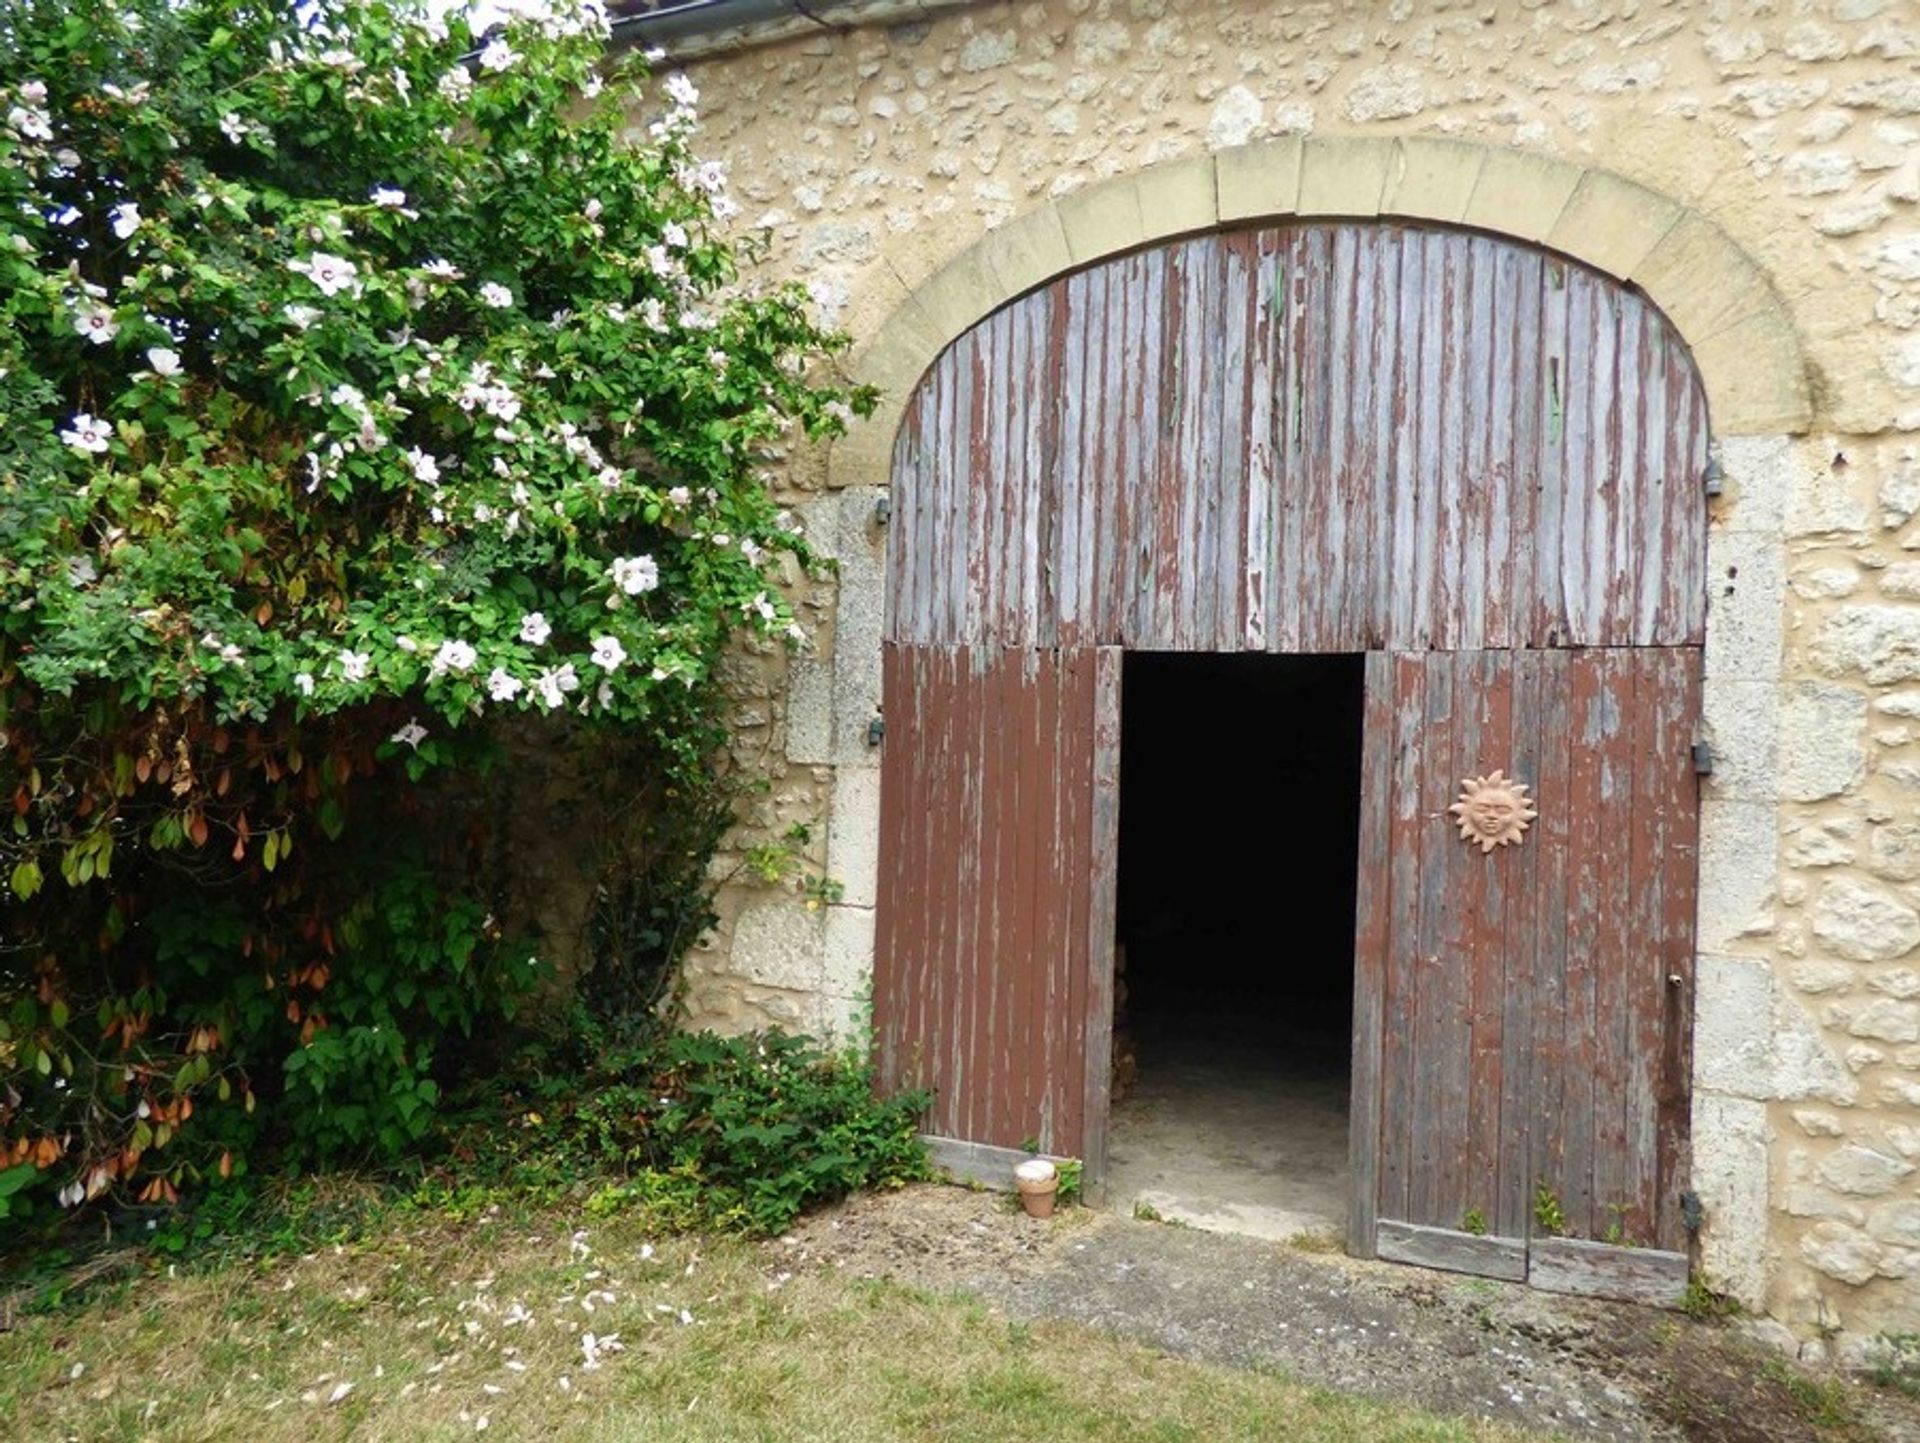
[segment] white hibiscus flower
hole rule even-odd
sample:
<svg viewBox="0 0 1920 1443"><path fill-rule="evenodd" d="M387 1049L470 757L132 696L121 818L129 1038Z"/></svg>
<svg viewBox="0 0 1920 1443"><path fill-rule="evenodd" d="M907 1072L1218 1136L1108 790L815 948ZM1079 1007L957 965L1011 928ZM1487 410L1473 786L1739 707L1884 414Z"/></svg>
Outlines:
<svg viewBox="0 0 1920 1443"><path fill-rule="evenodd" d="M496 309L510 307L513 303L512 291L505 286L495 282L485 282L479 289L480 299L488 306Z"/></svg>
<svg viewBox="0 0 1920 1443"><path fill-rule="evenodd" d="M639 595L656 589L659 583L658 565L649 555L628 558L618 558L612 563L611 572L613 583L618 589L628 595Z"/></svg>
<svg viewBox="0 0 1920 1443"><path fill-rule="evenodd" d="M103 454L109 449L112 427L105 421L83 412L73 417L69 428L60 433L60 440L72 449L91 454Z"/></svg>
<svg viewBox="0 0 1920 1443"><path fill-rule="evenodd" d="M441 643L431 660L429 677L437 677L452 672L465 674L476 665L478 658L476 649L469 643L459 639L449 639Z"/></svg>
<svg viewBox="0 0 1920 1443"><path fill-rule="evenodd" d="M74 311L74 327L76 332L97 345L108 343L119 333L120 327L113 314L112 310L91 299L86 299L76 305Z"/></svg>
<svg viewBox="0 0 1920 1443"><path fill-rule="evenodd" d="M418 447L412 447L405 455L405 461L416 480L430 484L437 483L441 478L441 472L436 458Z"/></svg>
<svg viewBox="0 0 1920 1443"><path fill-rule="evenodd" d="M617 638L609 636L593 638L590 660L594 664L611 673L627 660L628 655Z"/></svg>
<svg viewBox="0 0 1920 1443"><path fill-rule="evenodd" d="M111 228L116 237L123 240L128 239L137 232L143 222L138 205L132 202L127 202L116 206L109 212L109 220Z"/></svg>
<svg viewBox="0 0 1920 1443"><path fill-rule="evenodd" d="M154 375L163 378L169 378L179 375L181 371L181 361L178 353L170 348L162 347L150 347L146 352L148 363Z"/></svg>
<svg viewBox="0 0 1920 1443"><path fill-rule="evenodd" d="M342 649L337 658L342 678L349 683L357 683L365 680L368 676L370 657L368 653Z"/></svg>
<svg viewBox="0 0 1920 1443"><path fill-rule="evenodd" d="M569 663L557 668L548 668L541 671L533 683L534 693L546 709L553 710L562 705L565 695L578 689L579 681L573 665Z"/></svg>
<svg viewBox="0 0 1920 1443"><path fill-rule="evenodd" d="M519 639L530 645L540 645L545 643L553 631L550 623L543 613L536 611L523 616L519 629Z"/></svg>
<svg viewBox="0 0 1920 1443"><path fill-rule="evenodd" d="M522 58L518 52L513 51L503 38L495 37L482 50L478 58L481 67L494 72L504 72Z"/></svg>
<svg viewBox="0 0 1920 1443"><path fill-rule="evenodd" d="M496 702L508 702L517 697L524 689L524 683L503 668L497 667L489 675L486 683L490 699Z"/></svg>
<svg viewBox="0 0 1920 1443"><path fill-rule="evenodd" d="M288 269L307 276L329 298L346 290L358 290L357 267L352 261L325 252L315 251L306 261L288 261Z"/></svg>
<svg viewBox="0 0 1920 1443"><path fill-rule="evenodd" d="M419 745L428 735L427 729L411 717L408 723L393 734L389 740L394 743L406 745L416 751Z"/></svg>

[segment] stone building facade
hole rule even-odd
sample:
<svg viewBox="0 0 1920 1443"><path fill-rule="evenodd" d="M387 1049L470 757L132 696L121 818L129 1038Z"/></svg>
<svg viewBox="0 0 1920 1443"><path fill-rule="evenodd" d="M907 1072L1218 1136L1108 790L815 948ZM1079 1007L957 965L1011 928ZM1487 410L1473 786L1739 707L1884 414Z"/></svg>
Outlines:
<svg viewBox="0 0 1920 1443"><path fill-rule="evenodd" d="M1920 12L1904 0L1219 0L1042 0L1032 3L840 6L829 29L801 21L674 54L701 89L705 150L727 160L745 223L772 236L771 270L803 277L856 346L849 369L887 392L878 416L824 453L793 456L783 480L815 541L839 559L838 582L801 596L818 640L810 654L738 657L740 760L774 779L738 838L742 848L810 823L812 860L845 888L837 903L812 910L792 891L729 883L720 926L689 959L687 1008L696 1025L847 1030L857 1017L872 964L880 774L867 730L879 707L884 491L894 428L910 388L945 343L1001 303L1070 268L1159 239L1268 217L1379 216L1470 226L1549 246L1645 290L1690 346L1707 389L1721 481L1712 511L1705 726L1716 760L1703 792L1693 1144L1706 1276L1803 1338L1920 1332Z"/></svg>

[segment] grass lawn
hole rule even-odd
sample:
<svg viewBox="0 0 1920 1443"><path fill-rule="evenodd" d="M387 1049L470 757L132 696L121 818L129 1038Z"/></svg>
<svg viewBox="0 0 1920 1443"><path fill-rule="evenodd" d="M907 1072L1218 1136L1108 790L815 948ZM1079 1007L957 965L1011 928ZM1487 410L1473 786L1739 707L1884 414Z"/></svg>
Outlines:
<svg viewBox="0 0 1920 1443"><path fill-rule="evenodd" d="M783 1277L764 1251L733 1239L655 1239L633 1217L589 1220L555 1213L467 1221L400 1211L355 1242L256 1261L230 1255L138 1278L79 1305L18 1317L0 1337L0 1434L11 1440L244 1440L255 1443L462 1438L661 1440L1096 1440L1107 1442L1285 1438L1290 1443L1532 1439L1543 1436L1334 1395L1284 1378L1182 1362L1069 1325L1013 1325L966 1301L822 1274Z"/></svg>

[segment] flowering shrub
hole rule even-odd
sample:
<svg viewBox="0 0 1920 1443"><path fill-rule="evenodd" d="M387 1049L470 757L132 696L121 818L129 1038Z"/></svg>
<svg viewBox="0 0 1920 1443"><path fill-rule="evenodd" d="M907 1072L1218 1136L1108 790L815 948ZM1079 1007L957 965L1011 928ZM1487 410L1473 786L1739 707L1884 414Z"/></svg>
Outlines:
<svg viewBox="0 0 1920 1443"><path fill-rule="evenodd" d="M764 485L768 453L790 438L832 435L872 400L809 379L839 341L816 327L804 291L741 282L723 166L695 154L697 91L679 74L653 85L642 56L608 57L598 0L538 6L484 38L405 0L248 4L235 0L5 0L0 6L0 789L13 810L0 844L0 1216L37 1193L169 1200L206 1167L232 1168L257 1097L325 1116L315 1148L404 1144L434 1100L426 1063L436 1034L465 1029L522 985L481 902L457 896L367 907L400 856L465 848L405 793L435 772L481 765L492 720L516 712L641 734L667 764L698 767L720 651L742 629L805 644L776 581L814 558ZM216 1099L233 1104L217 1126L194 1116ZM652 123L627 133L635 103Z"/></svg>

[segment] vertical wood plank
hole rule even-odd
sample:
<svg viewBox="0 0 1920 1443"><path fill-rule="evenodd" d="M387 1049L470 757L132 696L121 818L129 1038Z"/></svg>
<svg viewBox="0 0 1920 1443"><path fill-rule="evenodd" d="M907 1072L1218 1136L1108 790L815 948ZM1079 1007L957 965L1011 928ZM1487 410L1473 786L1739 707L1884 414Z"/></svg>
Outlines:
<svg viewBox="0 0 1920 1443"><path fill-rule="evenodd" d="M1421 615L1418 576L1423 534L1419 498L1424 481L1419 458L1422 331L1426 274L1422 249L1406 240L1406 232L1395 231L1400 261L1397 328L1399 343L1393 358L1393 413L1390 440L1392 490L1385 504L1391 508L1391 567L1386 579L1389 608L1386 643L1395 650L1423 647L1427 628Z"/></svg>
<svg viewBox="0 0 1920 1443"><path fill-rule="evenodd" d="M1627 855L1626 944L1621 961L1620 1004L1623 1010L1622 1142L1617 1223L1625 1240L1648 1244L1657 1237L1658 1176L1657 1107L1665 990L1662 927L1665 882L1667 809L1663 774L1675 765L1663 724L1668 678L1661 650L1637 649L1620 653L1629 660L1633 698L1628 749L1631 827Z"/></svg>
<svg viewBox="0 0 1920 1443"><path fill-rule="evenodd" d="M1695 919L1698 870L1699 786L1688 749L1700 711L1702 651L1696 646L1667 651L1659 722L1666 765L1661 774L1665 787L1661 802L1665 823L1660 957L1663 1012L1656 1127L1657 1169L1656 1245L1684 1251L1689 1238L1681 1216L1680 1199L1690 1180L1690 1098L1696 946Z"/></svg>
<svg viewBox="0 0 1920 1443"><path fill-rule="evenodd" d="M1476 1209L1490 1222L1501 1214L1502 1099L1505 1095L1504 1001L1517 987L1506 923L1512 883L1521 867L1526 842L1486 854L1459 840L1455 845L1475 875L1473 885L1462 890L1467 916L1468 969L1471 980L1464 1164L1466 1184L1463 1206ZM1483 650L1476 655L1475 718L1478 748L1471 765L1475 776L1497 767L1519 780L1512 727L1515 653Z"/></svg>
<svg viewBox="0 0 1920 1443"><path fill-rule="evenodd" d="M1555 647L1567 644L1568 632L1564 594L1562 526L1567 508L1564 493L1570 477L1566 460L1565 411L1567 384L1568 283L1566 265L1556 258L1546 258L1540 267L1541 305L1538 360L1530 376L1528 393L1516 397L1517 404L1534 410L1533 438L1536 444L1531 460L1538 500L1532 544L1534 573L1531 615L1526 631L1529 645Z"/></svg>
<svg viewBox="0 0 1920 1443"><path fill-rule="evenodd" d="M905 1030L898 1010L910 994L901 975L904 950L903 923L912 915L906 894L916 876L910 868L888 867L880 875L876 897L873 1019L882 1087L889 1092L901 1090L902 1046ZM903 760L908 742L903 735L895 749L883 754L880 829L882 855L900 857L907 846L907 790L914 777ZM882 648L882 697L887 716L898 717L910 704L915 690L898 675L903 653L889 642Z"/></svg>
<svg viewBox="0 0 1920 1443"><path fill-rule="evenodd" d="M1244 648L1252 652L1267 648L1270 623L1268 592L1272 584L1272 518L1277 472L1273 427L1274 398L1276 393L1272 232L1249 238L1242 247L1252 307L1249 337L1245 348L1247 375L1242 394L1246 397L1247 468L1241 548L1244 571L1242 611Z"/></svg>
<svg viewBox="0 0 1920 1443"><path fill-rule="evenodd" d="M1250 352L1255 298L1250 281L1245 236L1226 238L1218 248L1220 335L1213 428L1219 448L1218 474L1212 506L1211 543L1205 563L1209 571L1210 613L1203 646L1228 653L1245 647L1247 562L1244 551L1246 495L1252 465L1247 388L1254 368Z"/></svg>
<svg viewBox="0 0 1920 1443"><path fill-rule="evenodd" d="M1564 1074L1562 1084L1565 1169L1553 1182L1562 1208L1571 1226L1584 1229L1593 1213L1596 1095L1604 1095L1595 1075L1601 1060L1595 986L1610 883L1602 868L1607 822L1603 801L1609 771L1604 753L1617 730L1618 718L1605 686L1603 653L1583 649L1571 654L1569 665L1571 756L1569 802L1571 815L1566 847L1566 968L1563 995Z"/></svg>
<svg viewBox="0 0 1920 1443"><path fill-rule="evenodd" d="M1084 1044L1085 1103L1082 1127L1085 1174L1097 1182L1105 1180L1111 1077L1121 773L1122 653L1119 648L1101 647L1093 655L1091 673L1092 724L1087 951L1084 966L1086 993Z"/></svg>
<svg viewBox="0 0 1920 1443"><path fill-rule="evenodd" d="M1416 1166L1414 1128L1415 1089L1412 1075L1417 1041L1418 982L1420 971L1422 780L1424 759L1419 748L1425 724L1427 668L1422 654L1391 655L1394 748L1392 757L1388 855L1390 916L1384 969L1383 1012L1395 1028L1395 1045L1382 1084L1378 1209L1379 1217L1412 1220L1410 1184Z"/></svg>
<svg viewBox="0 0 1920 1443"><path fill-rule="evenodd" d="M1534 546L1544 477L1540 471L1540 302L1542 298L1542 258L1537 251L1500 250L1507 279L1501 288L1501 302L1511 320L1491 403L1499 413L1492 462L1503 473L1509 504L1500 513L1510 518L1500 543L1501 565L1505 571L1505 623L1491 645L1502 647L1537 647L1545 644L1534 637L1534 565L1538 559Z"/></svg>
<svg viewBox="0 0 1920 1443"><path fill-rule="evenodd" d="M1387 978L1393 905L1391 865L1393 780L1396 744L1393 658L1376 650L1365 657L1353 988L1352 1068L1349 1101L1349 1159L1350 1183L1348 1251L1359 1258L1374 1256L1382 1142L1383 1074L1387 1044Z"/></svg>
<svg viewBox="0 0 1920 1443"><path fill-rule="evenodd" d="M1459 775L1458 736L1454 707L1455 679L1448 655L1436 652L1426 656L1423 711L1414 784L1419 810L1417 821L1417 928L1412 950L1413 1004L1408 1036L1413 1067L1409 1121L1413 1129L1408 1213L1398 1215L1415 1223L1455 1226L1458 1218L1442 1220L1445 1163L1440 1154L1453 1145L1445 1130L1459 1118L1451 1111L1447 1076L1461 1039L1455 1036L1453 1022L1461 990L1450 968L1450 928L1457 904L1449 887L1453 853L1445 808L1452 802L1450 781Z"/></svg>
<svg viewBox="0 0 1920 1443"><path fill-rule="evenodd" d="M1459 1230L1467 1207L1481 1205L1467 1197L1468 1160L1464 1156L1472 1135L1470 1078L1473 1049L1471 1023L1476 995L1474 917L1481 901L1486 859L1460 839L1448 809L1457 796L1461 779L1481 771L1480 700L1484 667L1481 652L1437 652L1430 655L1428 734L1422 741L1429 757L1422 780L1429 820L1423 832L1422 888L1427 946L1423 949L1418 1068L1430 1080L1422 1126L1428 1134L1425 1168L1431 1179L1427 1205L1412 1221ZM1433 677L1445 677L1446 709L1435 711Z"/></svg>
<svg viewBox="0 0 1920 1443"><path fill-rule="evenodd" d="M1575 653L1563 651L1536 652L1541 679L1538 731L1539 742L1538 781L1534 789L1539 813L1528 845L1539 847L1534 889L1533 983L1538 997L1566 998L1570 934L1568 847L1579 802L1574 790L1573 761L1578 749L1572 733ZM1523 1217L1529 1235L1535 1234L1532 1205L1535 1189L1543 1183L1559 1196L1568 1163L1568 1112L1578 1101L1569 1095L1567 1021L1564 1003L1534 1012L1531 1100L1533 1109L1528 1141L1529 1167L1525 1182L1526 1202Z"/></svg>
<svg viewBox="0 0 1920 1443"><path fill-rule="evenodd" d="M1554 1012L1537 971L1539 893L1545 874L1557 867L1558 859L1547 850L1537 819L1525 840L1514 852L1505 868L1498 1133L1494 1202L1487 1219L1496 1235L1526 1237L1531 1187L1529 1137L1536 1103L1533 1047L1536 1016L1544 1013L1551 1021ZM1534 651L1511 652L1512 683L1508 721L1512 775L1528 786L1537 811L1564 805L1564 799L1551 793L1557 780L1544 767L1544 756L1558 734L1543 735L1547 654Z"/></svg>
<svg viewBox="0 0 1920 1443"><path fill-rule="evenodd" d="M1597 867L1602 893L1600 919L1593 947L1596 1043L1593 1206L1582 1235L1603 1238L1617 1208L1629 1207L1628 1120L1631 1062L1628 1050L1634 981L1647 973L1636 966L1633 951L1638 903L1622 889L1636 881L1631 870L1632 844L1639 823L1635 815L1633 721L1638 704L1636 652L1611 648L1601 654L1601 674L1610 731L1602 744L1602 808L1605 819Z"/></svg>

